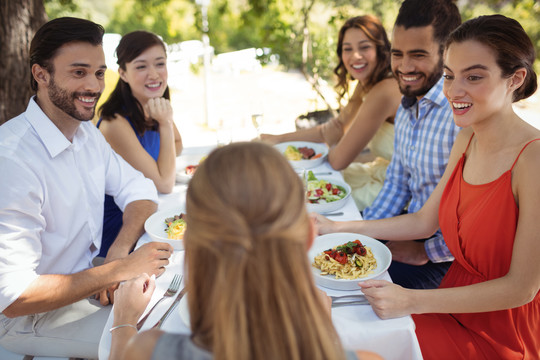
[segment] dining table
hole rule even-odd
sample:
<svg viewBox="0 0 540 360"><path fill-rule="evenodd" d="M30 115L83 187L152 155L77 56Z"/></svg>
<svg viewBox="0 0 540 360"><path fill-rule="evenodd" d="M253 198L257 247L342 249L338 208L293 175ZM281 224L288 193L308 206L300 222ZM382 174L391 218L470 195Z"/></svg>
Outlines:
<svg viewBox="0 0 540 360"><path fill-rule="evenodd" d="M382 320L376 315L369 304L332 307L332 321L344 347L353 350L368 350L377 353L387 360L413 360L422 359L420 348L415 333L415 324L410 316ZM184 250L175 250L171 256L165 272L156 279L156 287L149 303L141 318L149 315L139 331L143 331L152 328L174 303L174 308L160 328L164 331L182 334L190 334L187 295L175 304L176 297L184 295L181 291L170 297L163 297L175 274L184 274ZM173 191L169 194L159 194L159 200L158 211L172 208L185 206L185 196L191 176L185 173L186 166L196 165L216 147L214 146L186 147L181 155L177 157L177 180ZM362 217L352 197L348 197L344 205L329 217L334 221L362 220ZM114 313L112 310L103 331L99 347L99 359L104 360L108 359L111 341L111 335L109 330L112 326ZM318 166L311 169L315 175L321 174L327 177L343 180L342 174L334 169L325 161ZM355 295L362 295L361 290L337 290L318 286L330 296ZM146 232L138 241L137 246L152 241L151 237ZM385 271L380 278L391 281L389 274ZM180 288L184 287L184 277ZM159 305L153 308L159 300Z"/></svg>

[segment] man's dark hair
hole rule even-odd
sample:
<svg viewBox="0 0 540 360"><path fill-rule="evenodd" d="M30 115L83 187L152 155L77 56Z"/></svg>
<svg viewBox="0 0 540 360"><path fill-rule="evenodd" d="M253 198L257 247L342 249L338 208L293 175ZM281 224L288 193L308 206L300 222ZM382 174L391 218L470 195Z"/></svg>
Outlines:
<svg viewBox="0 0 540 360"><path fill-rule="evenodd" d="M30 45L30 69L35 63L46 69L51 73L55 73L51 61L60 47L70 42L86 42L96 46L102 44L104 28L100 25L88 20L70 17L62 17L50 21L43 25L36 33ZM31 74L31 87L35 92L37 89L37 82Z"/></svg>
<svg viewBox="0 0 540 360"><path fill-rule="evenodd" d="M417 27L423 27L432 25L434 30L434 40L440 44L442 53L448 35L461 24L461 17L458 9L453 0L405 0L401 6L395 22L395 26L402 26L406 29Z"/></svg>

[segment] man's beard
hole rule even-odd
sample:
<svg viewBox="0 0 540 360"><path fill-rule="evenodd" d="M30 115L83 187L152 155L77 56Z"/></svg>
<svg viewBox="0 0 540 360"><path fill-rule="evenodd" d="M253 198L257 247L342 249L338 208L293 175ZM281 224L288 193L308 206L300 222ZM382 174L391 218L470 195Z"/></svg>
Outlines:
<svg viewBox="0 0 540 360"><path fill-rule="evenodd" d="M68 115L77 120L82 121L89 121L94 117L95 111L95 106L91 109L91 114L84 114L78 111L74 102L79 97L96 97L96 103L102 93L82 92L76 92L70 93L56 84L54 80L54 76L52 76L48 89L48 94L50 99L53 104Z"/></svg>
<svg viewBox="0 0 540 360"><path fill-rule="evenodd" d="M443 73L443 61L441 56L439 62L433 72L426 76L426 81L424 86L416 90L412 90L410 86L402 86L401 81L399 84L400 91L405 97L414 98L425 95L440 79ZM415 75L416 73L411 74L405 74L408 75Z"/></svg>

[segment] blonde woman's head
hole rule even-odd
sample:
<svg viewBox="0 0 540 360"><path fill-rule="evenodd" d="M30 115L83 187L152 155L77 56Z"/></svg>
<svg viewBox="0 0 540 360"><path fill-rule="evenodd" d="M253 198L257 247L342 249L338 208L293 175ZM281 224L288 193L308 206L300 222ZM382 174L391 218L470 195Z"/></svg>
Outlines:
<svg viewBox="0 0 540 360"><path fill-rule="evenodd" d="M268 359L277 358L298 359L305 358L318 359L329 358L323 348L328 347L339 355L341 350L336 351L335 334L329 317L318 299L306 253L313 234L306 208L302 182L284 157L269 145L253 142L249 143L237 143L215 150L198 168L190 183L187 195L187 229L184 239L185 243L191 323L195 341L212 351L216 359Z"/></svg>

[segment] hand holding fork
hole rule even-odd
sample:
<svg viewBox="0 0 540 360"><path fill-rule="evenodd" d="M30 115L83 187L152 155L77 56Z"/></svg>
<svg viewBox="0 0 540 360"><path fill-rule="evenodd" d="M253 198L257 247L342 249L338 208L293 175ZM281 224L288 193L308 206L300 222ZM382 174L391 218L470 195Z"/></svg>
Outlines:
<svg viewBox="0 0 540 360"><path fill-rule="evenodd" d="M140 330L143 325L152 311L156 308L159 303L166 298L171 297L177 293L180 288L181 283L183 278L183 276L179 274L175 274L168 288L162 298L157 301L151 309L147 313L137 324L137 329Z"/></svg>

